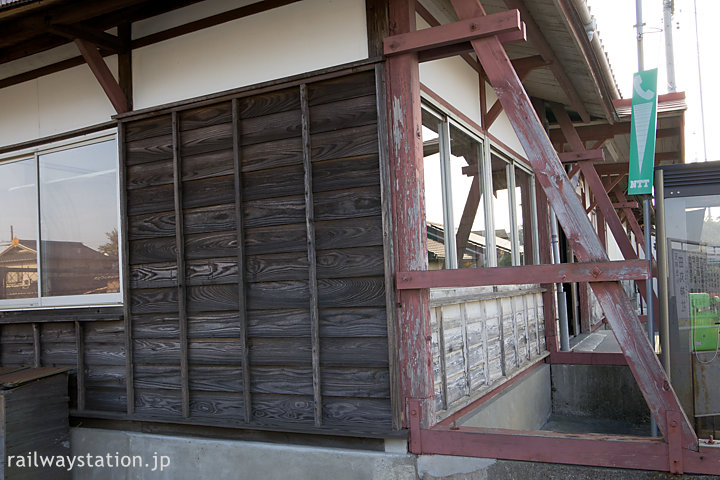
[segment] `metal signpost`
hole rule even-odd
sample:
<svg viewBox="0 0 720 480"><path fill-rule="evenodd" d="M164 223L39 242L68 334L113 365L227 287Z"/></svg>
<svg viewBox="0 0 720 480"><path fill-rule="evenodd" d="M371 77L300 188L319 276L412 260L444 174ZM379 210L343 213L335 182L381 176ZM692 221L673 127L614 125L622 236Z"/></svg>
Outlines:
<svg viewBox="0 0 720 480"><path fill-rule="evenodd" d="M633 78L630 159L629 163L628 194L635 195L643 195L643 201L645 253L647 259L650 275L646 285L646 295L648 335L651 345L655 350L655 343L652 268L651 226L650 202L652 195L654 172L655 143L657 115L657 69L637 72ZM656 436L657 428L653 417L652 432Z"/></svg>

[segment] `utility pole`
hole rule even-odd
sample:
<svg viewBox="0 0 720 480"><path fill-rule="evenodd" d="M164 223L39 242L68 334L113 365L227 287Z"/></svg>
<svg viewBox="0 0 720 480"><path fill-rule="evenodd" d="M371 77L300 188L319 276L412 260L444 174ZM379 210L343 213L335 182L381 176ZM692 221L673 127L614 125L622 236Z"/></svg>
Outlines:
<svg viewBox="0 0 720 480"><path fill-rule="evenodd" d="M674 11L674 0L663 0L664 26L665 47L666 53L667 86L669 94L670 93L676 92L674 57L672 25L672 18Z"/></svg>

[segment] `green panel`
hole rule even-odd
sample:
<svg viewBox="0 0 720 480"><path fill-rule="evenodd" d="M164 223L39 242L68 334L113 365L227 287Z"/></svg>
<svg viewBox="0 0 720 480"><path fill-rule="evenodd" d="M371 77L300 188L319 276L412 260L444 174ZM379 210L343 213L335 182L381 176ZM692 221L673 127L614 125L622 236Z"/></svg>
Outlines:
<svg viewBox="0 0 720 480"><path fill-rule="evenodd" d="M690 303L692 338L692 351L714 351L718 349L720 340L719 334L720 322L720 316L718 312L718 307L720 304L720 297L716 296L711 297L706 293L690 293Z"/></svg>

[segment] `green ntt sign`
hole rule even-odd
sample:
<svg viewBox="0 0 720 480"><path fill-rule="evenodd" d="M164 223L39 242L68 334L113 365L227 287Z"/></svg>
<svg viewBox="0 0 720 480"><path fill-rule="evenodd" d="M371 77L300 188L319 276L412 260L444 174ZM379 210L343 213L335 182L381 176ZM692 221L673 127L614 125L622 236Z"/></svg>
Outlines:
<svg viewBox="0 0 720 480"><path fill-rule="evenodd" d="M656 132L657 112L657 69L653 69L634 73L633 80L632 111L631 118L631 139L629 165L628 194L634 195L651 194L653 183Z"/></svg>

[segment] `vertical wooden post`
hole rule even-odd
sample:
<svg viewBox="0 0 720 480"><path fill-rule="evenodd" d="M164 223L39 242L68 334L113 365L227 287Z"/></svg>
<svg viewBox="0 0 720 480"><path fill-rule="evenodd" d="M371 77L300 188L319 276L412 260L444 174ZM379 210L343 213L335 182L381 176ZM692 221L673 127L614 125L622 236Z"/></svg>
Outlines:
<svg viewBox="0 0 720 480"><path fill-rule="evenodd" d="M423 177L422 130L418 60L416 54L406 54L388 58L386 65L390 173L393 204L395 271L424 270L428 269ZM418 403L419 426L427 426L435 423L435 415L432 363L432 350L428 290L401 290L398 295L398 355L403 406L403 426L409 426L407 403L409 399L416 399ZM415 30L415 2L411 0L391 0L389 7L390 23L390 33L394 35Z"/></svg>
<svg viewBox="0 0 720 480"><path fill-rule="evenodd" d="M553 208L579 261L608 261L607 255L601 244L547 135L500 41L495 36L471 41L473 48L503 106L535 172L537 178L548 198L548 202ZM592 286L650 409L664 435L670 433L665 412L675 411L682 417L681 434L683 448L696 450L698 446L697 437L678 400L666 376L628 299L619 282L594 282ZM478 1L450 0L461 20L485 13Z"/></svg>
<svg viewBox="0 0 720 480"><path fill-rule="evenodd" d="M118 83L125 97L128 111L133 110L133 81L132 70L131 25L128 21L118 25L118 37L124 44L126 50L118 54Z"/></svg>
<svg viewBox="0 0 720 480"><path fill-rule="evenodd" d="M553 264L550 224L550 216L546 194L535 178L535 188L538 225L538 244L540 264ZM543 304L543 310L544 332L547 350L552 353L559 351L558 333L556 324L555 293L555 285L551 283L540 284L544 290L542 294ZM544 103L542 99L533 98L533 105L534 109L546 131L548 127ZM540 342L538 337L538 346Z"/></svg>

